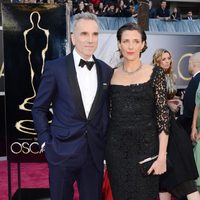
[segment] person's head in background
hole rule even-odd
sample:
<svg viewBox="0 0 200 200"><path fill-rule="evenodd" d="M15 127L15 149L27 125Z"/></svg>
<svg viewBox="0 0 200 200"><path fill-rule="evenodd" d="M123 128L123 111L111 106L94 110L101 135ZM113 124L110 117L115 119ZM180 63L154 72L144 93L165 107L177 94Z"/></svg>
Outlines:
<svg viewBox="0 0 200 200"><path fill-rule="evenodd" d="M192 55L189 59L189 61L188 70L191 75L194 75L198 72L200 72L200 52L197 52L193 54Z"/></svg>
<svg viewBox="0 0 200 200"><path fill-rule="evenodd" d="M119 3L118 3L120 8L122 9L126 7L124 1L125 0L120 0Z"/></svg>
<svg viewBox="0 0 200 200"><path fill-rule="evenodd" d="M161 48L159 49L158 49L154 52L152 64L156 66L160 67L164 70L165 74L167 90L167 95L168 99L173 99L177 92L176 84L176 80L177 76L173 73L172 64L172 56L170 52L166 49ZM177 112L179 108L177 106L175 109L173 105L171 105L170 108L173 112Z"/></svg>
<svg viewBox="0 0 200 200"><path fill-rule="evenodd" d="M73 33L71 36L73 46L74 44L75 49L77 52L83 59L88 60L92 56L98 45L98 41L99 27L97 16L91 13L86 12L84 13L80 13L76 15L75 14L74 21Z"/></svg>
<svg viewBox="0 0 200 200"><path fill-rule="evenodd" d="M178 11L176 7L173 8L173 13L177 13Z"/></svg>
<svg viewBox="0 0 200 200"><path fill-rule="evenodd" d="M153 57L153 62L152 60L153 65L156 65L160 67L164 70L166 74L170 74L172 71L172 58L171 54L168 50L160 48L161 49L157 49L154 54Z"/></svg>
<svg viewBox="0 0 200 200"><path fill-rule="evenodd" d="M71 14L73 14L73 1L71 0L67 0L66 3L68 6Z"/></svg>
<svg viewBox="0 0 200 200"><path fill-rule="evenodd" d="M151 9L153 5L152 0L149 0L149 9Z"/></svg>
<svg viewBox="0 0 200 200"><path fill-rule="evenodd" d="M147 39L145 32L135 23L127 23L119 28L117 32L117 35L118 47L121 54L121 57L125 57L123 58L129 61L132 61L140 58L142 52L143 53L147 48L146 38Z"/></svg>
<svg viewBox="0 0 200 200"><path fill-rule="evenodd" d="M103 10L104 6L103 2L100 2L98 8L102 10Z"/></svg>
<svg viewBox="0 0 200 200"><path fill-rule="evenodd" d="M191 10L187 12L187 16L188 18L192 18L192 14L193 15Z"/></svg>
<svg viewBox="0 0 200 200"><path fill-rule="evenodd" d="M93 13L95 13L94 6L94 4L90 3L88 5L88 12Z"/></svg>
<svg viewBox="0 0 200 200"><path fill-rule="evenodd" d="M161 8L164 9L166 8L167 4L166 0L161 0L160 3Z"/></svg>
<svg viewBox="0 0 200 200"><path fill-rule="evenodd" d="M81 1L78 2L78 8L81 12L82 11L86 8L85 7L84 1L79 0Z"/></svg>
<svg viewBox="0 0 200 200"><path fill-rule="evenodd" d="M109 7L110 11L113 11L114 13L115 8L115 4L114 3L110 3Z"/></svg>

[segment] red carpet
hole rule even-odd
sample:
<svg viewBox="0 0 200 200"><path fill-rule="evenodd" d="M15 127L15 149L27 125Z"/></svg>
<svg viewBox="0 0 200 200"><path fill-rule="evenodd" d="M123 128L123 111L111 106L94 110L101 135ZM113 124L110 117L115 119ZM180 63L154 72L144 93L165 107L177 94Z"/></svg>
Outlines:
<svg viewBox="0 0 200 200"><path fill-rule="evenodd" d="M21 163L21 188L47 188L49 187L48 180L48 168L47 163ZM7 161L0 161L0 200L7 200L8 198L8 190L7 165ZM16 192L17 188L17 164L12 162L11 166L12 186L12 195ZM75 187L75 191L74 200L78 200L78 196L77 187Z"/></svg>
<svg viewBox="0 0 200 200"><path fill-rule="evenodd" d="M48 177L48 168L47 163L21 163L21 188L49 188ZM7 165L7 161L0 161L0 200L7 200L8 198L8 190ZM11 164L12 188L12 196L16 191L18 186L17 179L17 166L16 162ZM109 197L111 196L110 191L107 191L104 187L104 190L103 195L105 199L105 196ZM78 200L78 193L76 185L75 186L75 191L74 200Z"/></svg>

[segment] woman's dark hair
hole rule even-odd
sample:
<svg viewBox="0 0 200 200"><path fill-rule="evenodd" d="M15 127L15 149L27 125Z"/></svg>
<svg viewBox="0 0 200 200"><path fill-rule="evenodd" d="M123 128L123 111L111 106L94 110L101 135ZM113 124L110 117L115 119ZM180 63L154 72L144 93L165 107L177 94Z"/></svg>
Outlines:
<svg viewBox="0 0 200 200"><path fill-rule="evenodd" d="M134 23L128 23L124 25L119 28L117 32L117 41L120 42L121 42L121 39L123 32L128 30L130 31L135 30L139 32L141 34L142 42L144 42L144 46L142 50L141 51L142 54L147 48L147 44L146 39L147 39L146 34L141 28L138 24Z"/></svg>

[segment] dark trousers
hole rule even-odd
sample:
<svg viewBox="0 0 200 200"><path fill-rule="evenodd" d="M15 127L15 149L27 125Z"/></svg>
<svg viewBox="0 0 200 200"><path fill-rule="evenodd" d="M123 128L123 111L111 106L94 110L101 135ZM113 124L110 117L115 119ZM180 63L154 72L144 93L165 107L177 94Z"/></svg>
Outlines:
<svg viewBox="0 0 200 200"><path fill-rule="evenodd" d="M53 165L49 164L49 170L50 188L51 200L73 200L74 192L73 185L76 180L77 182L79 193L79 200L101 200L102 191L103 169L101 173L96 167L91 156L91 155L90 151L87 151L87 155L81 155L74 158L69 159L69 165L67 166L57 165ZM76 164L71 164L71 163L75 163Z"/></svg>
<svg viewBox="0 0 200 200"><path fill-rule="evenodd" d="M183 197L182 198L178 198L175 200L187 200L187 197Z"/></svg>

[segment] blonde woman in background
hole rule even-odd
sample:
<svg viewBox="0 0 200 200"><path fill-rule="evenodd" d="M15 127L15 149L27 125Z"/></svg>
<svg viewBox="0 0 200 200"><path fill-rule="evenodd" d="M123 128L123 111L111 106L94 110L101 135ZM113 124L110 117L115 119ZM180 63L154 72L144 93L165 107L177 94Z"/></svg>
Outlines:
<svg viewBox="0 0 200 200"><path fill-rule="evenodd" d="M153 64L158 66L162 68L165 73L165 77L167 85L168 101L168 105L171 111L170 124L170 130L168 146L168 158L170 162L171 166L170 166L165 174L161 175L160 180L160 200L171 200L171 194L179 198L186 196L188 200L199 200L200 196L198 191L194 180L198 177L198 174L194 159L192 147L190 139L184 129L179 125L175 119L175 114L180 108L181 103L179 99L175 96L177 91L175 83L176 77L172 69L172 58L171 54L168 50L164 49L157 49L153 56Z"/></svg>

